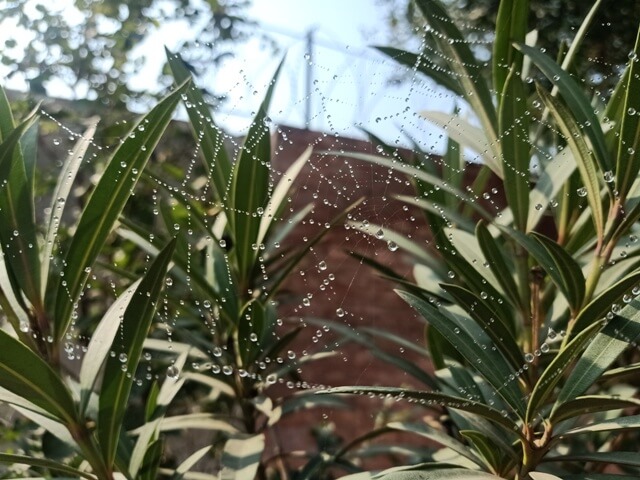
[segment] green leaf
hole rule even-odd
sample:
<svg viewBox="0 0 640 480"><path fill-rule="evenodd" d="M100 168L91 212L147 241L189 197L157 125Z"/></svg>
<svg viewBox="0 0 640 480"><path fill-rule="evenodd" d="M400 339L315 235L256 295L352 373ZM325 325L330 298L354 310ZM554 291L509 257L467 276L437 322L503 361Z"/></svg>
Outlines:
<svg viewBox="0 0 640 480"><path fill-rule="evenodd" d="M500 246L493 237L484 223L479 222L475 229L475 235L479 246L494 276L504 292L514 305L520 304L520 298L517 286L513 277L514 270L512 265L509 265L504 253L504 246Z"/></svg>
<svg viewBox="0 0 640 480"><path fill-rule="evenodd" d="M555 425L565 420L582 415L599 412L623 409L631 407L640 407L640 401L632 398L619 398L618 396L602 395L590 395L578 397L559 406L554 412L550 420Z"/></svg>
<svg viewBox="0 0 640 480"><path fill-rule="evenodd" d="M471 105L490 141L497 159L499 153L495 142L497 138L497 117L490 91L482 75L482 71L471 50L468 43L449 15L447 8L440 2L436 0L416 0L416 4L433 32L438 32L433 37L447 62L450 71L455 72L466 100Z"/></svg>
<svg viewBox="0 0 640 480"><path fill-rule="evenodd" d="M587 426L576 428L563 433L563 437L585 433L608 432L616 432L640 429L640 415L631 415L609 420L603 422L593 423Z"/></svg>
<svg viewBox="0 0 640 480"><path fill-rule="evenodd" d="M307 164L312 152L312 147L308 147L300 156L297 160L294 161L284 173L274 190L270 196L268 203L261 218L259 232L255 243L259 245L263 243L270 229L274 223L283 219L278 217L281 215L287 195L291 189L293 183L302 169Z"/></svg>
<svg viewBox="0 0 640 480"><path fill-rule="evenodd" d="M122 334L112 346L117 355L107 357L103 383L99 401L98 426L98 435L105 460L111 466L115 457L118 440L136 369L139 362L145 340L154 316L168 266L176 244L175 238L158 255L139 284L123 315L121 326ZM120 355L126 355L125 362L121 360ZM124 363L127 367L126 371L121 370Z"/></svg>
<svg viewBox="0 0 640 480"><path fill-rule="evenodd" d="M487 137L486 132L480 128L476 127L456 114L451 114L435 111L421 111L420 115L445 130L449 139L453 140L462 146L470 148L478 154L476 158L480 158L499 178L503 178L503 167L496 159L495 147L492 143L492 139Z"/></svg>
<svg viewBox="0 0 640 480"><path fill-rule="evenodd" d="M398 295L411 306L415 309L451 343L456 347L469 363L496 389L497 393L505 399L517 415L524 413L524 406L520 389L516 380L508 380L515 378L515 372L504 359L491 340L487 338L487 342L480 342L477 338L473 338L468 332L446 315L424 300L407 292L397 291Z"/></svg>
<svg viewBox="0 0 640 480"><path fill-rule="evenodd" d="M580 128L579 121L567 108L541 88L538 88L538 94L550 111L560 129L572 152L578 168L587 196L587 201L590 208L598 239L602 239L604 234L604 217L603 204L600 197L600 189L597 172L597 165L593 150L587 144ZM601 132L598 126L598 131Z"/></svg>
<svg viewBox="0 0 640 480"><path fill-rule="evenodd" d="M460 434L467 439L486 461L487 465L495 471L498 471L507 461L504 455L492 439L480 432L472 430L461 430Z"/></svg>
<svg viewBox="0 0 640 480"><path fill-rule="evenodd" d="M17 284L22 292L14 291L16 297L20 299L23 293L38 313L43 313L40 279L40 263L34 213L33 199L25 168L24 160L18 145L25 132L31 128L38 117L30 116L5 137L3 142L0 146L0 182L3 186L0 190L0 240L7 268L11 270ZM0 116L8 115L6 111L0 111Z"/></svg>
<svg viewBox="0 0 640 480"><path fill-rule="evenodd" d="M149 445L145 453L144 460L136 478L140 480L157 480L157 474L160 463L164 445L162 439L158 439Z"/></svg>
<svg viewBox="0 0 640 480"><path fill-rule="evenodd" d="M224 206L228 205L227 198L231 186L230 182L232 166L227 154L224 143L225 135L213 122L210 110L206 103L200 90L192 86L185 91L186 99L184 104L188 105L187 112L189 116L193 134L200 147L210 179L213 184L213 193L215 200ZM181 84L192 77L179 54L174 54L165 48L168 63L177 84Z"/></svg>
<svg viewBox="0 0 640 480"><path fill-rule="evenodd" d="M185 474L190 471L193 466L204 457L211 450L211 446L207 446L198 450L192 454L179 465L176 469L170 480L180 480L185 477Z"/></svg>
<svg viewBox="0 0 640 480"><path fill-rule="evenodd" d="M91 267L123 209L151 154L170 121L174 109L188 84L183 84L164 99L134 127L131 133L119 147L106 168L85 207L63 263L64 267L56 295L55 312L55 338L62 339L71 321L71 315L88 276L86 269Z"/></svg>
<svg viewBox="0 0 640 480"><path fill-rule="evenodd" d="M627 347L640 336L640 301L636 298L611 319L590 344L578 361L571 374L567 379L554 407L554 411L562 404L584 393L608 368Z"/></svg>
<svg viewBox="0 0 640 480"><path fill-rule="evenodd" d="M64 209L78 171L88 147L91 143L97 127L97 123L95 123L87 129L77 142L71 152L67 157L60 172L52 197L50 208L51 212L47 221L47 226L45 236L44 248L42 256L42 289L45 289L52 260L55 241Z"/></svg>
<svg viewBox="0 0 640 480"><path fill-rule="evenodd" d="M502 354L514 370L518 370L525 362L523 356L509 325L505 325L500 318L499 314L492 308L494 302L485 301L479 296L462 287L452 284L441 284L442 288L450 294L457 302L482 328L493 341L495 346Z"/></svg>
<svg viewBox="0 0 640 480"><path fill-rule="evenodd" d="M421 391L402 388L369 386L345 386L341 387L336 387L325 390L318 391L317 394L358 394L362 395L371 394L386 398L409 399L417 401L418 403L427 407L443 407L460 410L476 414L504 428L508 431L521 435L516 423L510 419L501 412L491 407L479 402L436 392Z"/></svg>
<svg viewBox="0 0 640 480"><path fill-rule="evenodd" d="M4 331L0 329L0 386L13 393L29 401L66 425L73 425L76 421L75 407L70 392L55 372L35 353Z"/></svg>
<svg viewBox="0 0 640 480"><path fill-rule="evenodd" d="M433 64L429 56L425 55L417 54L390 47L382 46L375 46L373 48L388 56L399 63L412 69L416 69L420 72L427 76L441 86L450 90L458 96L463 98L464 94L459 83L455 80L455 76L447 74L443 69Z"/></svg>
<svg viewBox="0 0 640 480"><path fill-rule="evenodd" d="M251 275L259 250L256 246L262 213L268 202L270 191L270 173L271 147L268 115L267 114L277 79L283 63L281 62L272 79L264 99L258 110L245 139L233 168L231 190L230 194L232 210L228 215L233 229L234 251L237 262L241 285L246 285Z"/></svg>
<svg viewBox="0 0 640 480"><path fill-rule="evenodd" d="M603 172L611 170L608 154L604 137L599 121L588 99L584 93L583 87L564 70L551 58L537 48L521 44L515 46L531 59L548 79L557 87L562 97L567 104L577 125L581 127L591 141L598 164ZM578 135L581 129L578 128ZM554 103L558 101L553 99Z"/></svg>
<svg viewBox="0 0 640 480"><path fill-rule="evenodd" d="M500 2L496 22L492 59L493 63L493 87L496 92L502 92L511 68L511 72L516 71L519 77L523 64L523 55L513 47L513 42L524 42L527 32L527 24L529 13L529 0L504 0Z"/></svg>
<svg viewBox="0 0 640 480"><path fill-rule="evenodd" d="M640 115L629 113L640 107L640 62L635 58L629 62L629 74L626 79L624 104L622 108L621 117L613 119L620 122L620 131L615 156L616 160L615 181L615 186L619 193L622 200L626 198L640 170ZM633 53L640 56L640 30L639 28Z"/></svg>
<svg viewBox="0 0 640 480"><path fill-rule="evenodd" d="M58 462L44 458L36 458L24 455L20 455L4 453L0 453L0 462L13 465L20 464L49 469L58 472L73 475L75 478L80 477L90 480L95 480L98 478L94 475L74 468Z"/></svg>
<svg viewBox="0 0 640 480"><path fill-rule="evenodd" d="M575 358L582 352L585 347L593 338L601 327L602 323L593 323L589 328L585 329L563 348L557 354L539 377L533 390L529 398L525 420L528 423L532 422L549 397L560 380Z"/></svg>
<svg viewBox="0 0 640 480"><path fill-rule="evenodd" d="M577 454L573 455L551 456L544 457L542 461L545 462L554 462L558 461L563 462L581 462L579 463L591 462L606 463L612 465L623 465L640 467L640 457L637 452L631 452L619 451L617 452L598 452Z"/></svg>
<svg viewBox="0 0 640 480"><path fill-rule="evenodd" d="M576 169L577 165L570 149L564 149L544 166L544 170L539 177L534 189L530 193L529 204L542 207L529 209L527 224L527 231L534 230L544 215L547 207L559 194L561 190Z"/></svg>
<svg viewBox="0 0 640 480"><path fill-rule="evenodd" d="M533 256L537 262L545 271L554 283L564 295L574 311L578 311L584 298L585 290L585 280L580 267L569 253L552 240L538 233L532 233L525 235L518 231L502 227L501 230L515 240Z"/></svg>
<svg viewBox="0 0 640 480"><path fill-rule="evenodd" d="M625 294L629 294L631 290L640 280L640 271L636 271L621 279L607 289L603 291L580 311L576 318L572 332L577 333L592 323L604 317L614 303L620 300Z"/></svg>
<svg viewBox="0 0 640 480"><path fill-rule="evenodd" d="M93 333L85 354L83 360L80 372L80 412L85 412L94 386L96 383L100 370L112 346L115 337L121 326L121 318L134 294L139 285L140 281L137 281L118 297L118 299L111 305Z"/></svg>
<svg viewBox="0 0 640 480"><path fill-rule="evenodd" d="M529 185L530 167L529 118L527 112L527 97L522 80L519 74L519 68L515 64L508 74L500 102L499 113L500 142L502 150L502 169L506 199L512 212L515 226L520 231L526 231L529 208ZM511 4L511 1L502 1L499 9L502 11L504 5ZM519 0L514 3L529 3L525 0ZM525 10L524 16L525 20L528 12ZM514 10L518 8L513 4Z"/></svg>
<svg viewBox="0 0 640 480"><path fill-rule="evenodd" d="M222 456L222 469L220 473L220 480L243 480L255 477L260 464L260 460L265 446L265 438L264 433L252 436L240 436L230 439L226 442Z"/></svg>
<svg viewBox="0 0 640 480"><path fill-rule="evenodd" d="M483 464L479 457L466 446L444 431L435 429L424 423L392 422L386 426L393 429L416 434L429 439L456 452L481 467Z"/></svg>
<svg viewBox="0 0 640 480"><path fill-rule="evenodd" d="M411 468L418 468L420 466L398 467L386 470L377 474L371 474L367 472L340 477L340 480L439 480L497 480L501 478L488 473L459 468L440 468L444 465L440 463L431 465L436 469L423 471L417 470L410 471ZM406 471L398 471L400 467Z"/></svg>

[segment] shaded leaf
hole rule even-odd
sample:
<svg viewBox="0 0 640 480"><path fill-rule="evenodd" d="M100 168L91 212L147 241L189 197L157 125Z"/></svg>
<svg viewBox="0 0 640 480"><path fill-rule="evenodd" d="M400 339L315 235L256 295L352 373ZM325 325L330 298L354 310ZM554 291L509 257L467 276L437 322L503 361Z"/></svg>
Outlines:
<svg viewBox="0 0 640 480"><path fill-rule="evenodd" d="M169 263L177 241L172 240L158 255L137 287L124 313L121 324L122 334L112 349L118 354L114 356L107 356L103 383L99 399L98 428L97 432L104 458L109 466L115 459L118 440L136 369L143 349L143 345L155 313ZM122 369L124 363L126 370Z"/></svg>

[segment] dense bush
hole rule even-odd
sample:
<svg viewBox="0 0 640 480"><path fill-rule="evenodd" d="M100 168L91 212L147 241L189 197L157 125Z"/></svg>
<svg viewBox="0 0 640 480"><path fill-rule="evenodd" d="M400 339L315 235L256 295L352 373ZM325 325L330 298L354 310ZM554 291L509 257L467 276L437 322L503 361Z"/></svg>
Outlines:
<svg viewBox="0 0 640 480"><path fill-rule="evenodd" d="M310 388L282 399L271 398L267 387L285 378L298 380L298 367L323 355L295 359L287 349L302 327L281 322L277 308L278 291L296 266L332 226L343 223L353 204L301 245L281 250L280 245L311 210L287 211L290 188L311 154L309 149L276 180L272 170L269 107L277 73L233 161L220 131L180 56L166 52L177 87L134 125L105 163L78 216L64 210L96 127L85 132L62 164L43 226L35 214L38 107L17 124L3 90L0 94L0 306L6 324L0 332L0 399L30 422L16 424L13 435L23 438L21 453L0 452L0 463L30 466L22 474L107 480L122 478L316 479L351 473L345 478L432 479L625 479L639 476L637 399L640 269L638 241L640 148L640 38L608 103L590 99L570 71L585 30L580 30L560 64L526 42L528 2L502 0L497 21L490 82L445 8L435 0L415 1L441 54L436 66L425 52L411 53L383 47L379 50L452 91L473 111L473 117L424 111L422 116L446 130L449 146L443 159L417 150L412 158L404 158L390 145L380 144L377 155L352 153L352 159L381 165L413 182L416 194L398 199L422 211L430 228L429 249L383 226L351 219L346 224L411 255L415 261L412 282L372 258L354 254L400 286L398 294L425 319L427 355L436 372L432 374L384 353L376 342L381 339L423 352L421 346L379 329L356 330L334 322L332 330L392 361L425 385L426 390L374 386L337 387L317 392ZM405 401L405 417L420 412L418 421L391 422L347 444L313 456L300 470L289 472L263 458L266 434L286 413L319 405L340 406L342 394L364 394ZM204 194L168 166L147 165L180 100L184 103L203 163L192 173L206 185ZM407 465L376 473L361 471L359 445L393 431L409 432L439 445L406 449ZM128 285L111 306L99 301L102 319L94 325L84 317L85 296L99 268ZM167 432L200 428L215 433L210 443L177 465L162 456ZM153 212L125 208L139 182L153 192ZM464 183L463 147L476 152L484 165L469 187ZM214 456L219 475L191 471L199 459ZM104 260L125 243L131 254L119 269ZM396 445L378 446L377 455L398 459ZM66 361L76 356L79 344L82 358L78 373ZM489 208L492 195L504 198L504 208ZM544 75L552 90L529 80ZM172 317L171 323L153 321L158 317Z"/></svg>

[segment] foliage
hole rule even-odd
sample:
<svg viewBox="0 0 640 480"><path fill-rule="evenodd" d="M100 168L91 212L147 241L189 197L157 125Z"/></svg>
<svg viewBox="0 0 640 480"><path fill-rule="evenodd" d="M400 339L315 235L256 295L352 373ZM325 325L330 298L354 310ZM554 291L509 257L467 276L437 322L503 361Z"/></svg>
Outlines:
<svg viewBox="0 0 640 480"><path fill-rule="evenodd" d="M626 0L615 3L615 8L610 8L613 3L605 1L597 16L591 24L587 35L583 41L582 54L573 67L579 76L584 79L591 85L600 87L603 94L607 95L606 90L613 87L619 71L628 60L627 56L632 49L635 42L635 29L640 18L640 6L634 0ZM531 0L528 18L528 26L536 31L538 46L545 49L551 57L561 59L576 36L580 36L578 32L593 3L576 0L553 1L545 0ZM443 3L452 19L458 23L466 38L475 43L474 50L480 57L485 58L490 52L494 30L499 10L500 0L445 0ZM423 26L421 14L413 1L399 0L378 0L379 5L388 11L388 18L394 32L401 36L412 30L411 26L419 29Z"/></svg>
<svg viewBox="0 0 640 480"><path fill-rule="evenodd" d="M212 57L217 63L232 51L227 47L247 34L242 27L249 22L242 16L249 1L182 0L164 1L149 0L130 2L111 0L97 2L81 0L56 4L26 0L3 0L0 4L3 25L13 25L31 41L21 41L11 38L0 47L3 65L10 68L8 79L16 75L29 83L31 94L45 94L52 80L66 86L74 99L93 100L98 98L112 107L138 99L150 101L155 93L130 86L129 78L146 64L146 58L136 50L163 25L171 23L175 26L182 21L186 22L197 41L189 41L179 46L188 54L192 67L198 69L210 64ZM217 101L215 92L209 92L209 102Z"/></svg>
<svg viewBox="0 0 640 480"><path fill-rule="evenodd" d="M332 393L358 393L403 399L446 414L453 425L434 427L424 421L388 424L388 429L411 432L440 444L451 465L437 464L435 451L424 449L423 463L377 474L359 474L343 478L625 478L601 473L606 465L618 465L621 471L637 477L640 464L633 459L639 424L634 382L626 389L612 380L635 370L636 342L640 334L636 222L639 218L637 180L640 163L640 124L636 114L640 36L608 105L592 105L579 82L568 73L573 57L562 67L540 49L524 44L528 18L525 1L502 0L496 27L491 83L479 75L480 67L444 5L435 0L415 1L446 64L450 77L435 69L432 78L461 96L474 111L475 120L425 111L424 117L448 131L450 148L442 163L428 155L398 163L398 157L351 154L354 158L380 164L410 177L417 195L399 199L423 210L432 236L432 248L424 249L409 241L397 244L416 260L414 285L372 259L365 260L401 285L398 293L427 323L426 343L436 372L414 375L433 389L424 391L390 387L340 387L328 390ZM471 188L466 189L461 175L451 174L462 164L459 146L475 150L485 162ZM431 75L430 57L381 48L405 65ZM554 86L553 91L526 82L529 62ZM373 236L398 237L383 226L352 222L352 226ZM484 201L503 194L506 207L496 212ZM360 338L393 340L387 333L368 329ZM492 177L500 187L485 187ZM553 135L541 135L541 127Z"/></svg>

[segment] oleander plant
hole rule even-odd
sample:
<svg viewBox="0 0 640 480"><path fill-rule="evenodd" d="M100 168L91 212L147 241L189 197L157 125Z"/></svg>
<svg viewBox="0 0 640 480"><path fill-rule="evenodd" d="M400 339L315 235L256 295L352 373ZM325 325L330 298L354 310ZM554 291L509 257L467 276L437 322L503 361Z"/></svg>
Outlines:
<svg viewBox="0 0 640 480"><path fill-rule="evenodd" d="M415 260L413 282L372 258L360 257L398 286L397 294L412 307L426 326L426 349L372 327L346 336L379 351L376 340L391 341L427 355L436 371L406 370L426 387L424 391L395 386L339 387L327 391L395 398L423 408L417 421L393 421L365 439L392 431L405 431L430 440L436 447L410 450L413 463L380 472L355 474L342 478L429 479L631 479L640 473L637 451L639 423L637 391L640 275L637 236L640 154L640 119L636 111L640 101L640 36L614 91L593 98L571 71L572 62L580 53L580 43L602 2L596 2L564 55L556 61L535 47L535 36L528 35L528 1L502 0L497 18L490 75L474 56L470 46L438 0L417 0L415 4L425 20L426 48L417 54L386 47L378 49L398 62L428 76L469 106L469 115L422 112L424 119L443 128L450 142L442 159L420 151L405 159L390 145L380 145L381 155L353 153L352 158L385 166L412 180L416 193L398 199L422 211L431 234L428 247L382 226L355 220L351 226L400 248ZM473 152L483 165L471 183L464 178L463 148ZM356 443L338 453L347 459Z"/></svg>

